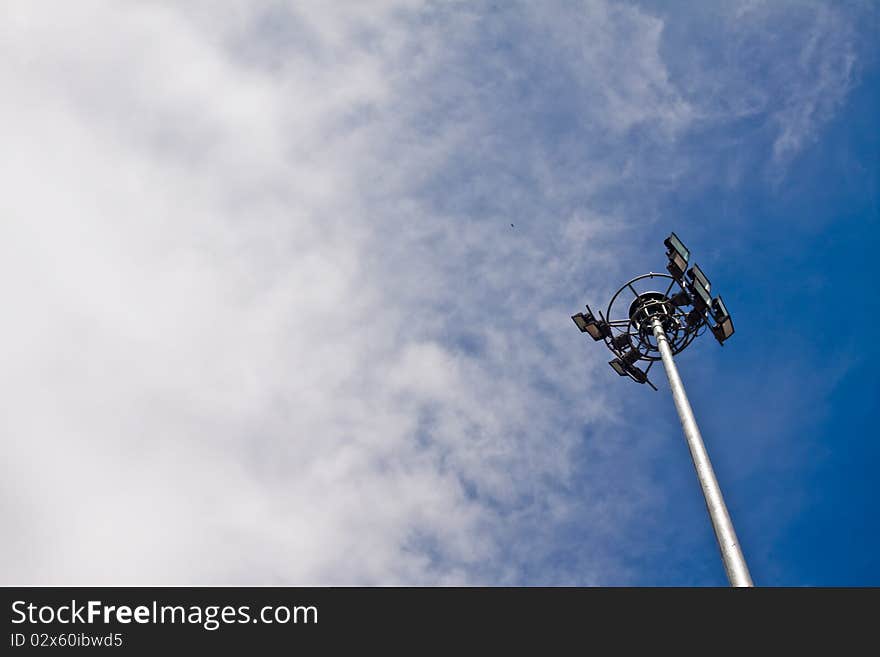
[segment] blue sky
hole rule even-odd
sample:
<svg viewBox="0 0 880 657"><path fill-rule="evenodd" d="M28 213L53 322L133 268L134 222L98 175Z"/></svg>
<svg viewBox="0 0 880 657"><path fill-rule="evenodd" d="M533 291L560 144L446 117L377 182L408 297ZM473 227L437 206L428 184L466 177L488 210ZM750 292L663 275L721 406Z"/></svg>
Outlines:
<svg viewBox="0 0 880 657"><path fill-rule="evenodd" d="M0 109L7 191L0 203L0 288L8 308L0 386L7 401L1 517L11 537L0 549L0 579L7 584L377 584L724 585L724 572L663 375L657 393L614 376L601 349L578 333L569 317L586 303L601 308L624 279L664 267L663 238L676 230L732 310L737 333L724 348L703 337L678 362L757 585L877 585L880 532L870 419L878 391L872 326L879 310L869 268L878 238L878 10L871 2L644 2L440 3L388 0L364 3L204 2L88 2L12 2L0 32L0 78L13 102Z"/></svg>
<svg viewBox="0 0 880 657"><path fill-rule="evenodd" d="M769 185L759 178L733 192L718 190L673 204L677 213L697 219L714 207L743 226L719 227L719 244L732 243L731 252L717 254L711 268L738 315L736 349L712 355L706 372L694 371L693 396L705 411L704 430L719 432L713 451L728 461L729 499L740 521L742 540L753 544L752 568L766 584L860 585L876 583L878 575L873 555L877 537L877 497L870 466L878 451L869 422L878 394L878 377L871 364L878 351L867 329L877 315L876 295L871 292L870 269L877 240L877 135L871 124L878 102L876 69L866 69L848 98L845 109L832 119L814 145L789 166L782 181ZM696 235L713 255L714 235ZM710 390L720 374L724 382L722 390Z"/></svg>

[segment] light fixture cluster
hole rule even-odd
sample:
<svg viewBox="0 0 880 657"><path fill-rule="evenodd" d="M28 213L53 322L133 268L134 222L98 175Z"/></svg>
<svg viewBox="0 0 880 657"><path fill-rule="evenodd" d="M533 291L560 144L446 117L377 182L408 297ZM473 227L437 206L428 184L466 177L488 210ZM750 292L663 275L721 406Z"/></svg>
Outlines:
<svg viewBox="0 0 880 657"><path fill-rule="evenodd" d="M695 327L705 320L710 326L712 333L721 345L734 333L732 319L721 297L712 298L710 280L695 262L688 270L690 252L673 231L663 243L667 248L668 265L667 270L685 288L682 292L672 297L671 302L677 306L685 305L689 302L693 304L693 309L687 317L688 324ZM687 295L690 299L684 300Z"/></svg>
<svg viewBox="0 0 880 657"><path fill-rule="evenodd" d="M649 379L648 374L654 362L660 360L659 349L652 327L652 319L659 318L673 353L681 352L707 326L722 345L734 332L732 320L722 299L711 295L711 282L698 265L690 262L691 253L674 232L664 241L668 260L667 269L670 274L651 273L636 277L622 286L613 297L605 314L595 313L587 306L586 311L573 315L572 319L582 333L586 333L595 341L604 341L615 357L608 363L618 375L627 377L639 383L646 383L656 389ZM625 318L616 318L615 304L622 293L628 290L635 297L627 309ZM638 291L635 286L647 280L668 280L666 291ZM641 359L649 363L644 370L636 365Z"/></svg>
<svg viewBox="0 0 880 657"><path fill-rule="evenodd" d="M634 365L641 358L639 353L633 346L629 335L625 333L613 336L610 323L600 313L598 318L594 315L589 306L586 306L586 312L573 315L572 319L581 331L588 334L595 341L606 340L610 342L612 350L621 355L611 360L608 364L621 376L628 376L638 383L649 383L646 372Z"/></svg>

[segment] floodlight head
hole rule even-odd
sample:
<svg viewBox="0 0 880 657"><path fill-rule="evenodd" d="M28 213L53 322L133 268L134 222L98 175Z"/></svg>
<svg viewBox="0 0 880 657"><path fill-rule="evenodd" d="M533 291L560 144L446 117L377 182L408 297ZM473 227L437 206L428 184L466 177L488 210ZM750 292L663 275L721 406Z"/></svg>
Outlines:
<svg viewBox="0 0 880 657"><path fill-rule="evenodd" d="M720 295L711 301L711 312L715 319L719 322L725 318L730 316L730 314Z"/></svg>
<svg viewBox="0 0 880 657"><path fill-rule="evenodd" d="M628 373L630 377L635 381L643 384L647 382L647 373L639 368L631 365L628 369Z"/></svg>
<svg viewBox="0 0 880 657"><path fill-rule="evenodd" d="M639 383L645 383L648 381L646 372L632 364L640 358L639 351L633 350L626 354L621 358L616 358L610 361L609 364L619 376L626 376Z"/></svg>
<svg viewBox="0 0 880 657"><path fill-rule="evenodd" d="M589 322L583 313L578 313L574 315L573 314L572 319L577 326L581 332L586 332Z"/></svg>
<svg viewBox="0 0 880 657"><path fill-rule="evenodd" d="M608 362L609 364L619 376L627 376L627 370L626 366L620 358L616 358Z"/></svg>
<svg viewBox="0 0 880 657"><path fill-rule="evenodd" d="M695 263L687 273L688 277L693 281L698 281L704 287L707 292L711 291L711 283L699 266Z"/></svg>
<svg viewBox="0 0 880 657"><path fill-rule="evenodd" d="M712 313L717 323L712 328L713 336L722 344L735 332L729 312L720 296L712 300Z"/></svg>
<svg viewBox="0 0 880 657"><path fill-rule="evenodd" d="M709 291L704 282L709 282L702 273L696 266L691 269L691 272L698 271L698 275L691 276L692 281L689 287L693 297L693 302L694 308L702 312L708 310L711 306L712 300Z"/></svg>
<svg viewBox="0 0 880 657"><path fill-rule="evenodd" d="M596 342L606 337L610 337L611 333L610 327L604 320L595 318L587 305L587 312L573 315L572 319L581 331L589 334Z"/></svg>
<svg viewBox="0 0 880 657"><path fill-rule="evenodd" d="M666 254L669 259L667 269L673 277L680 280L684 275L689 259L689 251L673 231L669 237L664 240L664 244L668 249Z"/></svg>

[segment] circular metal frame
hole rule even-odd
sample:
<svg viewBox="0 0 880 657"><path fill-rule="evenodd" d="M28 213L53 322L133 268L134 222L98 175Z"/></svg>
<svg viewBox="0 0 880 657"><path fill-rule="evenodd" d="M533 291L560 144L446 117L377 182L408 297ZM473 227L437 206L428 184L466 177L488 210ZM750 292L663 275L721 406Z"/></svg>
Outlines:
<svg viewBox="0 0 880 657"><path fill-rule="evenodd" d="M693 296L683 283L669 274L651 272L633 278L618 289L609 302L605 317L611 329L611 336L604 339L607 347L620 358L632 363L643 360L653 363L662 359L651 326L651 317L660 316L673 354L681 352L697 337L705 331L706 325L705 312L699 313L699 321L689 321L688 316L694 317ZM647 281L669 281L664 292L653 289L638 290ZM688 295L689 303L682 306L675 306L670 299L680 290ZM621 314L619 301L631 295L633 300L628 304L624 317L615 316L615 312ZM639 354L636 358L633 349ZM677 285L678 290L673 292Z"/></svg>

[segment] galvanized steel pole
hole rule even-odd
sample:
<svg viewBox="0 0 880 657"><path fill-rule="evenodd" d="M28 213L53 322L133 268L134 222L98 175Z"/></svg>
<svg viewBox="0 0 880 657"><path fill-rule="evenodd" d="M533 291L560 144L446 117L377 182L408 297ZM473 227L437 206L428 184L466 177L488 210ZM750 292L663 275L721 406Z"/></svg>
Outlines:
<svg viewBox="0 0 880 657"><path fill-rule="evenodd" d="M653 316L651 323L653 332L663 361L675 404L703 493L719 546L725 570L731 586L740 587L752 587L753 583L717 480L681 379L674 361L671 349L659 316Z"/></svg>

